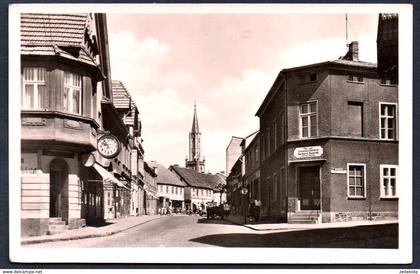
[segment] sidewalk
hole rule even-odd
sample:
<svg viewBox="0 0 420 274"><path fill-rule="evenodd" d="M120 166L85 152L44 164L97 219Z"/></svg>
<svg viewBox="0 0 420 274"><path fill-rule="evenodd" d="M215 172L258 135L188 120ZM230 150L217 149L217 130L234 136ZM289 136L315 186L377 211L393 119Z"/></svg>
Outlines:
<svg viewBox="0 0 420 274"><path fill-rule="evenodd" d="M238 215L230 216L225 219L232 223L238 224L253 230L258 231L265 231L286 230L291 231L317 229L338 228L345 227L367 226L371 225L394 224L398 224L398 220L392 220L370 221L360 221L338 222L329 223L311 224L300 224L278 223L272 223L250 224L244 224L244 216Z"/></svg>
<svg viewBox="0 0 420 274"><path fill-rule="evenodd" d="M132 216L124 218L111 220L106 221L111 224L99 227L87 226L79 229L69 230L65 232L53 235L48 235L29 237L21 239L21 245L30 244L34 244L39 243L61 241L83 239L88 238L109 236L149 222L160 218L165 217L158 215L141 215L143 216L134 217Z"/></svg>

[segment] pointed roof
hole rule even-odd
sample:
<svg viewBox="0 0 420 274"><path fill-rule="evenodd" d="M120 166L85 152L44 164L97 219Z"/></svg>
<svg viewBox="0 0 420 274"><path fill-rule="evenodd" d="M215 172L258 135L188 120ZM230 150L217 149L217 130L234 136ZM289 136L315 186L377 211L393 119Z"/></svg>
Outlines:
<svg viewBox="0 0 420 274"><path fill-rule="evenodd" d="M197 116L196 109L196 105L194 102L194 112L193 121L191 133L199 133L199 128Z"/></svg>
<svg viewBox="0 0 420 274"><path fill-rule="evenodd" d="M156 180L157 184L161 184L177 186L183 187L188 186L183 182L174 174L171 171L161 164L153 161L149 161L151 162L147 162L148 166L156 169L157 176Z"/></svg>
<svg viewBox="0 0 420 274"><path fill-rule="evenodd" d="M211 174L201 173L191 169L181 167L179 166L173 165L168 169L173 171L177 174L190 186L194 187L210 189L214 189L221 185L226 185L226 179L223 175L219 174Z"/></svg>
<svg viewBox="0 0 420 274"><path fill-rule="evenodd" d="M95 67L99 66L95 60L93 54L85 44L86 41L85 37L89 35L89 30L91 23L87 14L64 14L22 13L20 18L21 26L21 55L35 55L60 56L67 59L84 63ZM91 41L91 47L96 47L96 41Z"/></svg>

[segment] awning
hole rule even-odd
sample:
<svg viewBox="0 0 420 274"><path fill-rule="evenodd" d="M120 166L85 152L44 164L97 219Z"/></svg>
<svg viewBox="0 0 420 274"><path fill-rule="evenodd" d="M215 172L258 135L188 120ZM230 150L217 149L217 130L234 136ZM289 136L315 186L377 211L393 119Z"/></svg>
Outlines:
<svg viewBox="0 0 420 274"><path fill-rule="evenodd" d="M102 177L105 182L116 184L117 186L122 187L128 190L130 190L130 189L117 179L108 171L100 165L98 163L94 163L93 166L95 169Z"/></svg>
<svg viewBox="0 0 420 274"><path fill-rule="evenodd" d="M156 199L158 199L160 198L156 195L155 195L152 193L146 190L146 193Z"/></svg>

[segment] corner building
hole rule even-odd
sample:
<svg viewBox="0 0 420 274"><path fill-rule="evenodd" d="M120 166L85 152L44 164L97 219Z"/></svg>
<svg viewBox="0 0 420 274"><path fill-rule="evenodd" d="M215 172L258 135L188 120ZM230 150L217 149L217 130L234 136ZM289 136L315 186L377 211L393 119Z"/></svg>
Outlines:
<svg viewBox="0 0 420 274"><path fill-rule="evenodd" d="M358 61L358 42L352 42L349 47L349 51L344 57L337 60L281 70L273 85L256 114L260 119L260 157L262 216L283 222L296 223L311 223L398 218L398 87L396 83L379 77L376 64Z"/></svg>

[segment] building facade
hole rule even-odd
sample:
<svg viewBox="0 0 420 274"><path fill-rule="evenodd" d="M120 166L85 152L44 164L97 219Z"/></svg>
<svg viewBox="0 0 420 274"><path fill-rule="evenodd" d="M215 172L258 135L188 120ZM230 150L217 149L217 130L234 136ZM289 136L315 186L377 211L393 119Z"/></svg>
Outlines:
<svg viewBox="0 0 420 274"><path fill-rule="evenodd" d="M204 156L202 160L201 157L201 134L199 130L198 117L197 119L196 105L194 105L194 111L192 127L191 131L189 134L189 153L188 158L185 159L185 164L186 168L192 169L197 171L200 172L205 172L205 161Z"/></svg>
<svg viewBox="0 0 420 274"><path fill-rule="evenodd" d="M226 184L223 176L219 174L202 173L195 170L180 167L176 165L173 165L168 169L176 175L178 179L186 185L184 198L185 204L185 209L194 212L200 210L204 210L209 202L220 202L221 197L220 196L215 200L214 192Z"/></svg>
<svg viewBox="0 0 420 274"><path fill-rule="evenodd" d="M158 213L159 205L158 186L156 180L157 175L155 171L156 171L156 168L153 168L148 165L147 162L144 162L144 169L145 173L144 184L144 203L142 207L141 208L145 210L140 214L153 215Z"/></svg>
<svg viewBox="0 0 420 274"><path fill-rule="evenodd" d="M171 208L175 212L181 212L185 210L185 204L184 200L185 190L186 184L180 180L177 176L170 171L164 166L154 161L152 161L147 163L150 167L154 168L157 175L156 179L157 187L157 195L159 198L159 208Z"/></svg>
<svg viewBox="0 0 420 274"><path fill-rule="evenodd" d="M249 197L252 201L257 200L261 200L260 169L260 155L259 157L260 138L259 131L254 138L244 150L245 168L245 173L243 177L244 185L248 187L249 193Z"/></svg>
<svg viewBox="0 0 420 274"><path fill-rule="evenodd" d="M241 157L243 152L241 144L244 138L240 137L232 136L230 141L226 149L226 174L229 175L232 168L234 164L235 164L239 157Z"/></svg>
<svg viewBox="0 0 420 274"><path fill-rule="evenodd" d="M22 236L34 236L59 233L69 229L79 228L91 222L101 222L105 219L138 214L142 196L144 174L143 159L144 151L141 145L141 126L137 108L126 90L121 92L112 85L111 81L106 14L31 14L21 14L21 75L22 79L21 102L21 226Z"/></svg>
<svg viewBox="0 0 420 274"><path fill-rule="evenodd" d="M23 236L43 235L47 233L54 234L58 229L77 228L85 225L87 221L103 218L103 198L102 177L92 168L82 166L81 156L96 151L96 140L102 129L102 124L99 115L102 107L98 103L102 96L110 96L110 91L105 89L108 64L107 60L108 56L107 48L103 46L107 34L103 22L106 17L102 14L21 14L21 74L22 78L21 105L21 177L22 193L21 223Z"/></svg>
<svg viewBox="0 0 420 274"><path fill-rule="evenodd" d="M328 222L398 218L398 86L385 81L378 75L376 64L358 61L358 43L354 42L349 45L349 51L343 59L282 70L265 98L256 115L260 118L260 160L262 215L283 222Z"/></svg>

